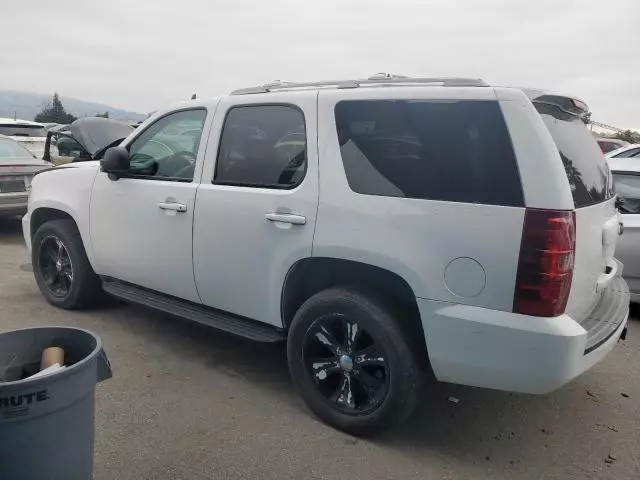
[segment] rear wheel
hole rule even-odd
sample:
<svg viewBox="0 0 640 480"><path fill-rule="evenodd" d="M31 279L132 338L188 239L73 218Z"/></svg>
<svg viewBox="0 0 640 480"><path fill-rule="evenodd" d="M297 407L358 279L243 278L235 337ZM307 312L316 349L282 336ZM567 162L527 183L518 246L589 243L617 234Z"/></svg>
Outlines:
<svg viewBox="0 0 640 480"><path fill-rule="evenodd" d="M32 262L35 278L39 288L44 297L52 304L63 309L77 309L87 307L92 305L102 298L102 290L100 280L93 270L86 255L80 235L74 222L66 219L48 221L38 228L32 240Z"/></svg>
<svg viewBox="0 0 640 480"><path fill-rule="evenodd" d="M296 314L290 328L288 340L288 362L292 378L309 407L323 420L334 427L355 434L371 434L404 420L412 412L419 389L420 370L412 348L391 311L369 294L348 288L331 288L315 295L306 301Z"/></svg>

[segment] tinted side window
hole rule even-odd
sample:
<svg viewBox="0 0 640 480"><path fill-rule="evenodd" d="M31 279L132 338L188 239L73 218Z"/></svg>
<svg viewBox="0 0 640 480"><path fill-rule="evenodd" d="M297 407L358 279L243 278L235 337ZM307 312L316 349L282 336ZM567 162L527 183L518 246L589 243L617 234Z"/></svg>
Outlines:
<svg viewBox="0 0 640 480"><path fill-rule="evenodd" d="M175 112L161 118L151 125L134 140L130 146L130 167L129 172L132 176L149 177L156 179L180 181L189 181L193 179L196 160L202 132L206 116L206 110L202 109Z"/></svg>
<svg viewBox="0 0 640 480"><path fill-rule="evenodd" d="M90 159L90 154L73 138L62 135L53 134L51 142L54 147L54 156L62 156L77 158L83 158ZM57 155L56 155L55 150L57 150Z"/></svg>
<svg viewBox="0 0 640 480"><path fill-rule="evenodd" d="M306 169L306 139L304 115L296 107L280 105L252 105L232 108L227 115L222 132L214 179L214 183L219 184L285 189L294 187L300 183L304 177Z"/></svg>
<svg viewBox="0 0 640 480"><path fill-rule="evenodd" d="M576 116L566 113L556 106L542 103L534 103L552 136L559 151L572 192L575 207L579 208L601 202L611 198L613 194L608 166L598 145L582 120Z"/></svg>
<svg viewBox="0 0 640 480"><path fill-rule="evenodd" d="M625 213L640 214L640 175L634 175L614 173L613 175L615 188L616 191L623 201L622 205L619 208L621 213Z"/></svg>
<svg viewBox="0 0 640 480"><path fill-rule="evenodd" d="M343 101L336 105L335 114L342 159L350 188L356 192L364 194L510 206L524 206L523 194L515 157L502 114L497 102L478 101L368 100L364 101Z"/></svg>

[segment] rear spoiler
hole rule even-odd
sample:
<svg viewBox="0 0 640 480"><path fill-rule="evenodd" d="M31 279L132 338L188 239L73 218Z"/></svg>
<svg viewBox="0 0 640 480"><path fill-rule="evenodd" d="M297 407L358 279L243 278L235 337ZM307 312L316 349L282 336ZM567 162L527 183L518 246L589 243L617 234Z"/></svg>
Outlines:
<svg viewBox="0 0 640 480"><path fill-rule="evenodd" d="M541 90L525 88L521 90L529 97L532 102L546 104L554 106L566 113L580 118L588 124L591 114L589 108L585 101L577 97L569 96L553 92Z"/></svg>

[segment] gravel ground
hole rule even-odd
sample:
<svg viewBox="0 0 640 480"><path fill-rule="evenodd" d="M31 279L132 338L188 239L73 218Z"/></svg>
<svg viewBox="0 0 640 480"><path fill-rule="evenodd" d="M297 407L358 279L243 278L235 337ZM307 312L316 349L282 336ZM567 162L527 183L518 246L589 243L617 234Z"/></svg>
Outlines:
<svg viewBox="0 0 640 480"><path fill-rule="evenodd" d="M158 479L414 479L640 479L640 324L637 310L629 325L629 336L601 364L558 391L546 396L529 396L444 384L431 385L414 417L404 425L373 440L357 439L336 431L315 420L295 393L287 375L284 346L256 344L136 306L116 305L96 311L68 312L52 308L42 299L33 280L18 221L0 220L0 332L31 325L71 325L89 329L99 334L114 369L114 378L97 386L95 479Z"/></svg>

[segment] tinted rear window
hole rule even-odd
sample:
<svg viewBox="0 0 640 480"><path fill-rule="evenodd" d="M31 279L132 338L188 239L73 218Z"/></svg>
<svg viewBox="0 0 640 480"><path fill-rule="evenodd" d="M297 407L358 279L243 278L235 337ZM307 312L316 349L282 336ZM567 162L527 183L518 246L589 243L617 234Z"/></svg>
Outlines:
<svg viewBox="0 0 640 480"><path fill-rule="evenodd" d="M566 113L556 106L548 104L535 103L536 108L542 117L555 142L560 154L571 188L575 207L578 208L602 202L613 196L610 173L600 148L582 120L577 116Z"/></svg>
<svg viewBox="0 0 640 480"><path fill-rule="evenodd" d="M363 194L509 206L522 206L524 202L517 165L502 113L497 102L478 101L368 100L364 101L344 101L337 104L335 111L337 129L346 176L351 190Z"/></svg>

